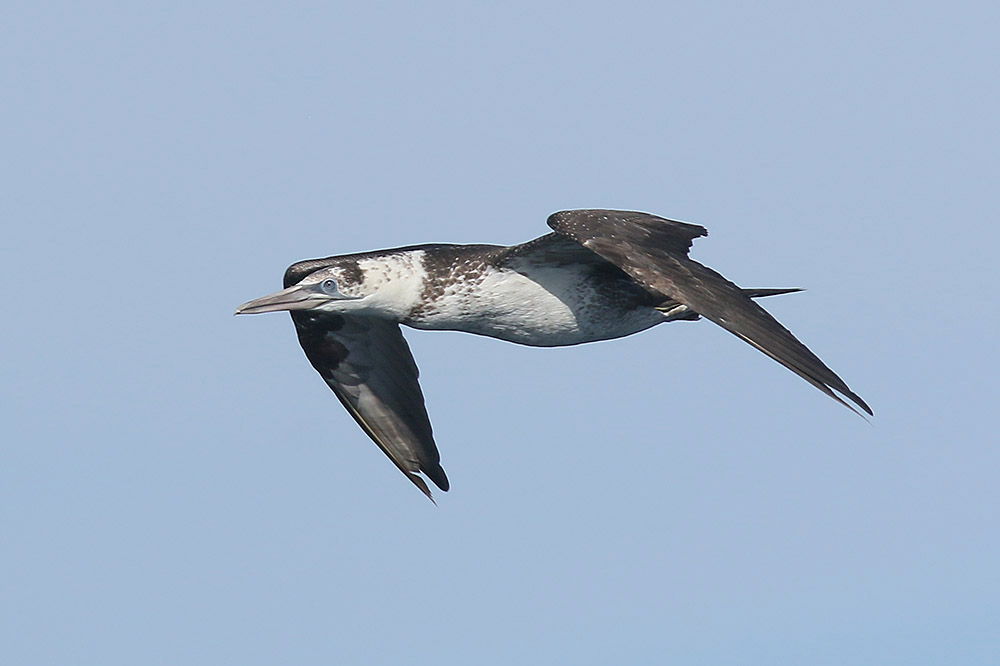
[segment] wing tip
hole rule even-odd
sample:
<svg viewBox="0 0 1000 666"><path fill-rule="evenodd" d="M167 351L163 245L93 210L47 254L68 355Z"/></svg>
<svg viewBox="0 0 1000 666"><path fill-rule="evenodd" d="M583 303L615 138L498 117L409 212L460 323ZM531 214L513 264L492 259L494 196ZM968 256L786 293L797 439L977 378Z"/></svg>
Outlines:
<svg viewBox="0 0 1000 666"><path fill-rule="evenodd" d="M404 469L403 466L397 465L404 474L433 504L438 505L429 487L423 478L418 473L422 473L429 479L443 492L447 492L450 488L450 483L442 467L438 464L428 469L421 466L419 472L415 472Z"/></svg>
<svg viewBox="0 0 1000 666"><path fill-rule="evenodd" d="M433 496L433 495L425 481L418 475L414 473L404 471L404 474L436 507L437 503Z"/></svg>
<svg viewBox="0 0 1000 666"><path fill-rule="evenodd" d="M868 422L870 417L874 417L873 411L867 403L857 395L851 391L843 392L838 389L834 389L828 385L824 385L826 390L823 392Z"/></svg>
<svg viewBox="0 0 1000 666"><path fill-rule="evenodd" d="M874 413L872 409L862 398L852 391L849 391L843 394L859 407L870 417L874 417ZM864 418L865 418L863 414L858 414Z"/></svg>

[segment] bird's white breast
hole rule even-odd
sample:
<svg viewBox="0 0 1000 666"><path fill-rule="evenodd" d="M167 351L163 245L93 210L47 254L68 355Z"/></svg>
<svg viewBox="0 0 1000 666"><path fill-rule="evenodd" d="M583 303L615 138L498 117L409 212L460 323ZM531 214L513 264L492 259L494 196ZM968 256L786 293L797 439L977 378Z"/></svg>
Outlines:
<svg viewBox="0 0 1000 666"><path fill-rule="evenodd" d="M573 266L534 266L521 272L506 267L484 266L481 271L470 271L462 279L452 280L439 289L424 290L436 295L433 301L416 309L414 316L403 322L417 328L459 330L535 346L561 346L628 335L663 321L663 317L653 309L623 313L608 310L607 304L599 302L601 297L593 288L584 268Z"/></svg>
<svg viewBox="0 0 1000 666"><path fill-rule="evenodd" d="M369 294L364 300L362 305L364 314L396 319L400 319L410 312L415 304L421 299L427 275L423 259L425 253L421 251L409 251L376 258L360 259L356 266L362 271L365 291Z"/></svg>

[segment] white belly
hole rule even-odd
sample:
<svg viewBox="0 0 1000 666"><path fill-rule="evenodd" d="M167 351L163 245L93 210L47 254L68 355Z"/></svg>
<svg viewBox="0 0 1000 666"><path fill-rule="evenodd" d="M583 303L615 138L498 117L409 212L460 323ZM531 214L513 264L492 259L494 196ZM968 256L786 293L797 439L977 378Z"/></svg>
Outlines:
<svg viewBox="0 0 1000 666"><path fill-rule="evenodd" d="M563 346L630 335L665 321L664 316L651 307L635 308L624 303L617 303L593 288L580 271L563 267L540 267L532 271L531 278L509 269L492 270L471 281L459 282L444 292L434 305L419 316L403 322L415 328L464 331L533 346Z"/></svg>

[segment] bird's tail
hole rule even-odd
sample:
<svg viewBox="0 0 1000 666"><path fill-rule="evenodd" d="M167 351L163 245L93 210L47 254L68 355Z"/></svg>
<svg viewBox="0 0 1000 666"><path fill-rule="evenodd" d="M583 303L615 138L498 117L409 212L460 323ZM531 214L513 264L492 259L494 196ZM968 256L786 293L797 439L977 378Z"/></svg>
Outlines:
<svg viewBox="0 0 1000 666"><path fill-rule="evenodd" d="M773 288L771 289L742 289L744 294L751 298L758 298L804 291L800 288Z"/></svg>
<svg viewBox="0 0 1000 666"><path fill-rule="evenodd" d="M677 320L698 321L702 316L683 305L682 305L671 299L655 307L671 321ZM760 289L742 289L743 293L750 298L759 298L803 291L801 288L762 288Z"/></svg>

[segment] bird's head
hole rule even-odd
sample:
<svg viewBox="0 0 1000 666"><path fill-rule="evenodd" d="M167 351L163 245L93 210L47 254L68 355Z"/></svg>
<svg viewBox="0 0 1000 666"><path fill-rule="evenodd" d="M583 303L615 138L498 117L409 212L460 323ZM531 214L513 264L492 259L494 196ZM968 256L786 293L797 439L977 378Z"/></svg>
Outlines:
<svg viewBox="0 0 1000 666"><path fill-rule="evenodd" d="M342 312L356 309L362 300L370 294L366 293L364 280L357 277L357 272L338 266L329 266L308 274L297 283L278 292L249 301L238 307L235 314L255 314L278 311L315 310L329 312Z"/></svg>

